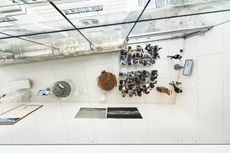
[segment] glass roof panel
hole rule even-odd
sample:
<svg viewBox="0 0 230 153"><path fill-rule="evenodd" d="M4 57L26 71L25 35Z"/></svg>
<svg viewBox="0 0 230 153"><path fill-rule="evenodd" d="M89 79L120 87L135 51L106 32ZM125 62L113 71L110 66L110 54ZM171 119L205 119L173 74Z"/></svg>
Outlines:
<svg viewBox="0 0 230 153"><path fill-rule="evenodd" d="M162 18L167 17L186 16L188 16L194 14L203 14L205 13L219 11L230 10L230 1L228 0L154 0L150 0L153 1L155 5L148 5L145 11L141 17L140 20L144 20ZM146 1L148 0L144 0L142 1Z"/></svg>
<svg viewBox="0 0 230 153"><path fill-rule="evenodd" d="M0 7L4 7L2 6L7 7L12 7L16 8L18 6L25 4L29 4L40 3L47 2L47 0L1 0Z"/></svg>
<svg viewBox="0 0 230 153"><path fill-rule="evenodd" d="M58 50L74 52L77 51L90 50L90 47L88 42L81 36L77 30L71 30L73 31L60 32L47 34L37 35L32 36L22 37L23 38L30 40L47 45L47 46L51 46Z"/></svg>
<svg viewBox="0 0 230 153"><path fill-rule="evenodd" d="M0 9L0 32L15 36L17 35L21 35L38 33L58 30L69 29L73 28L53 7L47 2L42 2L44 3L23 4L11 6L7 7L8 6L1 6ZM15 8L14 9L15 6L19 6Z"/></svg>
<svg viewBox="0 0 230 153"><path fill-rule="evenodd" d="M7 37L6 35L0 33L0 38Z"/></svg>
<svg viewBox="0 0 230 153"><path fill-rule="evenodd" d="M91 40L94 45L95 43L95 46L100 46L107 45L115 43L119 45L121 45L125 39L125 38L130 30L132 28L133 24L124 24L122 25L111 26L107 27L93 28L81 30L81 31L85 36Z"/></svg>
<svg viewBox="0 0 230 153"><path fill-rule="evenodd" d="M52 49L52 47L48 47L44 45L40 44L37 44L29 41L23 40L23 37L22 39L14 38L10 38L8 39L1 39L0 42L1 46L0 44L0 51L15 52L13 53L22 52L28 52L42 49L46 48L47 50L47 48ZM34 48L32 48L29 47L33 47ZM31 48L30 49L29 49L27 48Z"/></svg>
<svg viewBox="0 0 230 153"><path fill-rule="evenodd" d="M138 1L136 0L124 0L120 1L116 0L56 0L58 1L54 1L54 2L59 9L65 14L67 18L71 20L74 24L76 26L79 28L96 26L110 24L123 22L136 21L143 8L144 7L138 7Z"/></svg>
<svg viewBox="0 0 230 153"><path fill-rule="evenodd" d="M12 35L21 35L54 31L69 29L74 29L46 0L21 0L12 6L12 1L6 0L1 0L0 7L0 32L6 33ZM110 24L135 22L140 13L148 0L122 0L124 1L111 0L52 0L65 15L79 28L84 28ZM224 0L216 1L210 0L152 0L143 14L140 20L151 20L166 17L185 15L196 13L200 13L230 9L230 0Z"/></svg>
<svg viewBox="0 0 230 153"><path fill-rule="evenodd" d="M10 52L21 53L20 56L43 56L44 54L57 55L54 53L74 53L84 51L91 51L89 44L71 24L46 0L1 0L0 5L0 53L8 54ZM130 35L128 43L134 43L142 41L153 41L165 39L182 37L189 34L200 31L204 31L208 28L230 20L230 0L151 0L151 1ZM98 48L106 46L117 46L122 44L130 30L134 24L148 0L125 0L121 1L115 0L51 0L63 13L94 45L93 51L98 52Z"/></svg>
<svg viewBox="0 0 230 153"><path fill-rule="evenodd" d="M16 38L11 38L7 39L1 39L0 42L1 46L0 47L0 65L8 64L12 64L26 62L36 61L40 61L41 59L53 57L54 53L54 50L50 47L45 46L40 44L35 44L35 43L20 39Z"/></svg>
<svg viewBox="0 0 230 153"><path fill-rule="evenodd" d="M230 21L230 11L228 12L223 12L217 13L205 14L193 16L178 17L165 19L149 21L145 22L138 22L131 33L128 39L133 38L138 39L138 36L142 36L141 37L145 35L147 39L150 35L156 35L162 34L163 36L165 32L170 32L170 31L174 33L176 32L180 33L181 30L186 31L186 30L197 29L205 27L212 27L218 24Z"/></svg>

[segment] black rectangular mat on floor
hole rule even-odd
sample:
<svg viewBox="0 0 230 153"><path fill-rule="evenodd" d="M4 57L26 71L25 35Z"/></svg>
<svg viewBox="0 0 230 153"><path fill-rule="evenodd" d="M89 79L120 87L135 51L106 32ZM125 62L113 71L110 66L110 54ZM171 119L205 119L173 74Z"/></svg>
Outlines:
<svg viewBox="0 0 230 153"><path fill-rule="evenodd" d="M142 119L142 117L138 109L136 108L138 107L108 107L107 112L107 118L111 118L126 119Z"/></svg>

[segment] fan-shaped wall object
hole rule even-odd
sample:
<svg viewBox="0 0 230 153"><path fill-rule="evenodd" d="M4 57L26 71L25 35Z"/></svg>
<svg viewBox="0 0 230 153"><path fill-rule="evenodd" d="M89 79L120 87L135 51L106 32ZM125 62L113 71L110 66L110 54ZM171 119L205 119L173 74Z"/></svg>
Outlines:
<svg viewBox="0 0 230 153"><path fill-rule="evenodd" d="M59 81L55 83L53 87L53 92L56 97L63 98L69 96L71 92L71 86L68 82L64 81Z"/></svg>
<svg viewBox="0 0 230 153"><path fill-rule="evenodd" d="M110 72L102 71L101 75L98 77L98 86L103 90L108 91L112 90L116 85L117 87L117 83L116 76Z"/></svg>

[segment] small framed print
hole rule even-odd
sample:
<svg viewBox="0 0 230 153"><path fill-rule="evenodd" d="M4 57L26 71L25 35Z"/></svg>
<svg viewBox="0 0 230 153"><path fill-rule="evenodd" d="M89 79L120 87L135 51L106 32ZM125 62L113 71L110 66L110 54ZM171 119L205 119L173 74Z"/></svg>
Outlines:
<svg viewBox="0 0 230 153"><path fill-rule="evenodd" d="M186 59L185 62L183 70L183 75L188 76L190 76L192 72L193 63L193 59Z"/></svg>

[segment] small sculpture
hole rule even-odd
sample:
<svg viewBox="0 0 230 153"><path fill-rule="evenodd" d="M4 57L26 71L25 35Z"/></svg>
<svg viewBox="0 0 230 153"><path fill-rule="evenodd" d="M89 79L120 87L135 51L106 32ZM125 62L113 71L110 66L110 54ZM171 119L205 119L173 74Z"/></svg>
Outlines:
<svg viewBox="0 0 230 153"><path fill-rule="evenodd" d="M165 87L159 86L161 87L156 87L156 90L160 92L165 93L168 95L171 95L171 90Z"/></svg>
<svg viewBox="0 0 230 153"><path fill-rule="evenodd" d="M167 56L168 58L173 59L179 59L179 60L183 57L179 54L178 54L171 56Z"/></svg>
<svg viewBox="0 0 230 153"><path fill-rule="evenodd" d="M175 92L178 93L182 93L182 89L180 89L177 85L181 84L181 82L176 82L176 85L173 81L172 83L168 83L173 86Z"/></svg>
<svg viewBox="0 0 230 153"><path fill-rule="evenodd" d="M184 67L178 64L175 64L174 67L175 70L179 70L184 68Z"/></svg>

